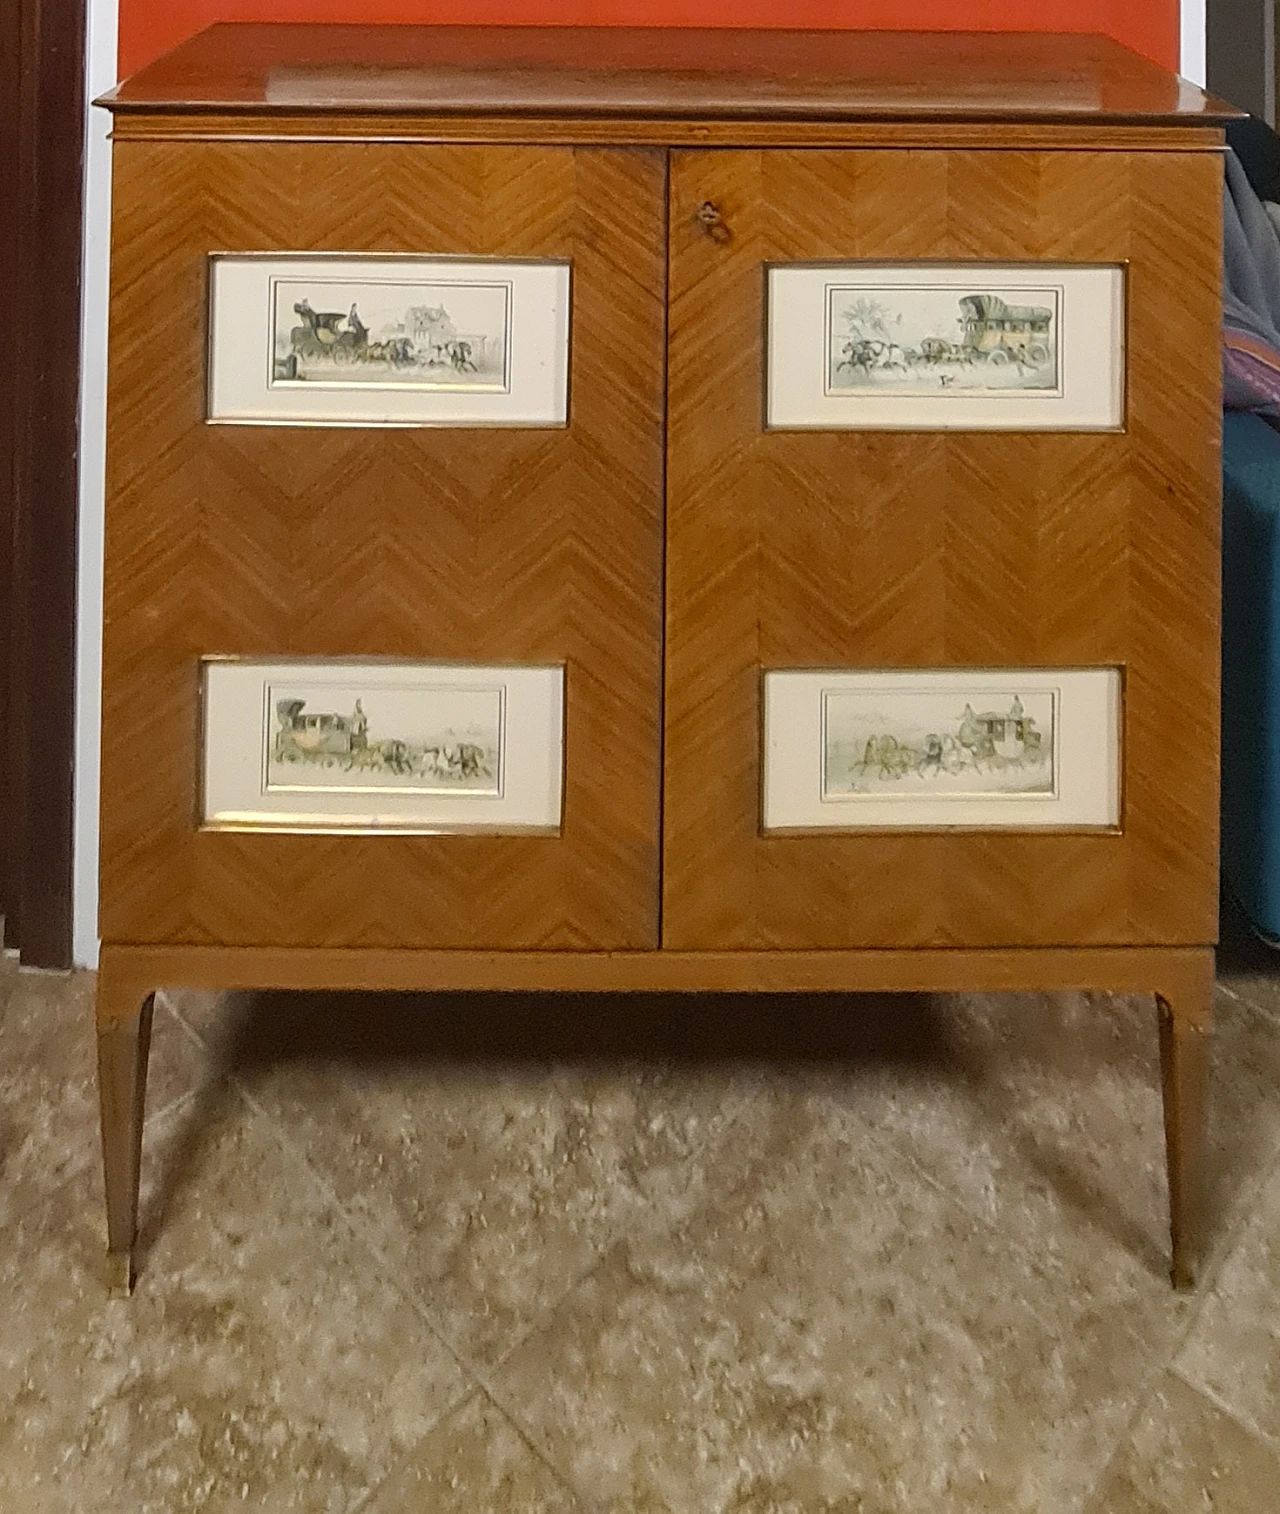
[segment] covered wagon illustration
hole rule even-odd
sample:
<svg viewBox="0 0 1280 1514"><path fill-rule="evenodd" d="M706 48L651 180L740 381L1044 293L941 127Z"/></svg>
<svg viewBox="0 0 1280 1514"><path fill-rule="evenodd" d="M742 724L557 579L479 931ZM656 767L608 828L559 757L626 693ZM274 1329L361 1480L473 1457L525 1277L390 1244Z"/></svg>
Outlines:
<svg viewBox="0 0 1280 1514"><path fill-rule="evenodd" d="M960 299L963 348L978 358L997 365L1012 361L1038 367L1050 359L1054 311L1045 306L1010 304L996 294L969 294Z"/></svg>

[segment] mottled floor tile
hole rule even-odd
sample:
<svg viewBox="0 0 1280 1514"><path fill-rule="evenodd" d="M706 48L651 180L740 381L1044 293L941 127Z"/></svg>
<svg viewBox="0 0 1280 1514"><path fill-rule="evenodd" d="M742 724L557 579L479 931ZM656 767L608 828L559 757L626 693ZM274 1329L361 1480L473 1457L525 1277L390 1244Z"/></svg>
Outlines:
<svg viewBox="0 0 1280 1514"><path fill-rule="evenodd" d="M1260 1193L1258 1207L1237 1237L1237 1243L1218 1274L1194 1328L1177 1358L1176 1367L1190 1382L1203 1387L1280 1443L1280 1171L1277 1167ZM1280 1508L1280 1487L1275 1496Z"/></svg>
<svg viewBox="0 0 1280 1514"><path fill-rule="evenodd" d="M1274 1022L1280 1023L1280 953L1276 953L1277 962L1274 966L1268 965L1266 972L1252 972L1246 976L1237 976L1226 980L1221 986L1223 991L1232 998L1253 1008Z"/></svg>
<svg viewBox="0 0 1280 1514"><path fill-rule="evenodd" d="M1275 1014L1280 1014L1280 950L1261 940L1233 900L1225 896L1220 921L1220 942L1217 952L1217 976L1219 984L1229 992L1242 997Z"/></svg>
<svg viewBox="0 0 1280 1514"><path fill-rule="evenodd" d="M1090 1514L1200 1514L1266 1514L1280 1506L1280 1451L1266 1445L1172 1373L1163 1375L1129 1442L1119 1452L1090 1507Z"/></svg>
<svg viewBox="0 0 1280 1514"><path fill-rule="evenodd" d="M1169 1341L1162 1309L1129 1293L1118 1301L1076 1296L927 1182L897 1150L868 1131L854 1137L815 1119L765 1162L743 1202L708 1211L681 1233L624 1244L568 1298L548 1328L523 1343L493 1376L492 1389L583 1499L604 1510L740 1514L784 1510L911 1514L927 1509L1067 1514L1081 1507L1127 1425L1140 1387Z"/></svg>
<svg viewBox="0 0 1280 1514"><path fill-rule="evenodd" d="M543 1010L516 997L495 1007L506 1018L487 1061L461 1059L477 1051L468 1034L459 1046L455 1017L494 1010L451 1000L333 1000L302 995L237 1005L184 1005L220 1049L219 1060L333 1187L342 1204L467 1360L497 1360L625 1233L680 1224L708 1197L733 1188L786 1109L785 1087L751 1066L723 1074L654 1063L569 1064L520 1060L511 1017ZM292 1055L266 1021L281 1012L299 1016ZM362 1012L368 1017L361 1028L317 1030L317 1016ZM254 1039L266 1034L271 1050Z"/></svg>
<svg viewBox="0 0 1280 1514"><path fill-rule="evenodd" d="M1189 1414L1171 1454L1188 1476L1161 1494L1138 1439L1111 1461L1151 1383L1172 1360L1200 1303L1169 1292L1156 1040L1150 1000L665 996L180 996L172 1003L206 1050L186 1101L149 1127L143 1280L131 1303L104 1300L90 1048L91 1171L7 1232L39 1262L0 1308L0 1395L19 1407L0 1437L0 1507L38 1514L93 1508L98 1491L131 1512L236 1508L344 1514L590 1510L598 1514L1078 1514L1107 1469L1119 1501L1089 1514L1182 1514L1197 1466L1217 1466ZM1280 1017L1225 996L1215 1056L1218 1218L1254 1202L1280 1140ZM1247 1420L1271 1413L1271 1232L1265 1224L1228 1260L1180 1365ZM483 1375L499 1409L451 1362L404 1292ZM56 1036L30 1054L55 1070L73 1043ZM1219 1480L1236 1488L1243 1460Z"/></svg>
<svg viewBox="0 0 1280 1514"><path fill-rule="evenodd" d="M1087 1249L1101 1268L1135 1262L1163 1284L1168 1268L1168 1216L1156 1017L1152 998L1086 994L948 997L936 1001L947 1030L937 1056L914 1067L869 1066L855 1079L817 1079L812 1094L823 1108L859 1127L868 1122L901 1145L933 1180L1001 1232L1069 1265L1071 1254ZM1280 1026L1225 996L1219 996L1210 1106L1209 1243L1211 1254L1219 1254L1236 1218L1280 1150Z"/></svg>
<svg viewBox="0 0 1280 1514"><path fill-rule="evenodd" d="M582 1508L568 1488L531 1448L505 1415L479 1393L442 1421L360 1510L360 1514L512 1514L574 1514Z"/></svg>
<svg viewBox="0 0 1280 1514"><path fill-rule="evenodd" d="M144 1196L144 1211L164 1200L164 1214L133 1298L109 1299L102 1281L103 1244L98 1185L84 1173L23 1214L6 1234L0 1304L0 1508L55 1514L126 1510L131 1514L210 1514L250 1508L263 1514L346 1514L470 1389L460 1370L398 1288L371 1266L368 1253L302 1167L284 1152L265 1122L229 1092L223 1100L189 1100L149 1128L147 1166L170 1180Z"/></svg>
<svg viewBox="0 0 1280 1514"><path fill-rule="evenodd" d="M205 1044L207 1051L222 1071L241 1023L253 1000L251 995L187 989L165 989L158 998Z"/></svg>
<svg viewBox="0 0 1280 1514"><path fill-rule="evenodd" d="M14 971L0 977L0 1224L82 1168L99 1164L99 1123L93 1007L94 974L57 974ZM162 1005L154 1016L148 1108L158 1114L198 1087L208 1068L200 1046Z"/></svg>

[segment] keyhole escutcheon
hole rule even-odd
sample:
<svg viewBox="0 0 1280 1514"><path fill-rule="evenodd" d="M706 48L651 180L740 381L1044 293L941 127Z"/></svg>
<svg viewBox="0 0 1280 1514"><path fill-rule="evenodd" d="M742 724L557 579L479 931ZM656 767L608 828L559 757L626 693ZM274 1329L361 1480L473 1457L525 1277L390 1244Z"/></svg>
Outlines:
<svg viewBox="0 0 1280 1514"><path fill-rule="evenodd" d="M702 203L696 214L696 220L706 234L719 245L731 241L732 233L719 208L712 201L708 200Z"/></svg>

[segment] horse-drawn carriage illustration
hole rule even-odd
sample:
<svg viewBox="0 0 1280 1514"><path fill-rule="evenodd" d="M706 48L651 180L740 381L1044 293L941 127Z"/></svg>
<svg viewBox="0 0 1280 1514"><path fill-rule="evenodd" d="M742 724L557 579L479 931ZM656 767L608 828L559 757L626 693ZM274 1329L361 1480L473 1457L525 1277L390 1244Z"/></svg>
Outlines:
<svg viewBox="0 0 1280 1514"><path fill-rule="evenodd" d="M956 289L915 288L907 285L876 289L832 289L831 381L834 388L882 387L891 383L897 392L976 388L1015 389L1054 387L1058 316L1056 295L1051 291L1026 291L1049 296L1055 303L1015 303L994 291L963 293Z"/></svg>
<svg viewBox="0 0 1280 1514"><path fill-rule="evenodd" d="M413 743L399 738L371 739L362 700L357 698L350 716L330 711L308 711L304 699L291 697L276 699L277 728L270 753L273 764L285 765L296 764L348 773L359 771L401 777L417 776L448 786L472 786L494 777L497 754L478 741L452 736L430 743Z"/></svg>
<svg viewBox="0 0 1280 1514"><path fill-rule="evenodd" d="M995 294L972 294L959 300L963 329L963 347L977 359L999 364L1012 362L1038 366L1047 362L1051 354L1051 335L1054 313L1052 309L1042 306L1009 304Z"/></svg>
<svg viewBox="0 0 1280 1514"><path fill-rule="evenodd" d="M459 388L504 386L509 318L509 290L505 285L466 285L281 283L275 286L274 378L278 381Z"/></svg>
<svg viewBox="0 0 1280 1514"><path fill-rule="evenodd" d="M942 721L922 710L913 718L835 722L829 727L827 773L834 792L900 791L903 785L921 782L940 791L971 792L1031 792L1052 789L1052 735L1028 709L1021 696L1015 693L1006 707L978 711L967 701L961 714ZM1052 727L1052 705L1048 696L1043 696L1040 715Z"/></svg>
<svg viewBox="0 0 1280 1514"><path fill-rule="evenodd" d="M297 359L307 361L330 359L337 364L344 365L367 358L369 346L369 330L360 320L356 305L352 304L348 313L315 311L305 297L293 306L294 313L300 317L301 324L293 328L290 335L291 351Z"/></svg>
<svg viewBox="0 0 1280 1514"><path fill-rule="evenodd" d="M396 368L441 367L459 375L479 371L474 357L480 338L451 335L445 340L430 340L421 346L409 335L395 335L371 342L369 329L362 320L354 302L347 313L315 310L305 298L292 306L302 322L290 332L290 355L295 378L302 364L329 361L343 367L356 363L388 364ZM446 317L447 329L454 332Z"/></svg>

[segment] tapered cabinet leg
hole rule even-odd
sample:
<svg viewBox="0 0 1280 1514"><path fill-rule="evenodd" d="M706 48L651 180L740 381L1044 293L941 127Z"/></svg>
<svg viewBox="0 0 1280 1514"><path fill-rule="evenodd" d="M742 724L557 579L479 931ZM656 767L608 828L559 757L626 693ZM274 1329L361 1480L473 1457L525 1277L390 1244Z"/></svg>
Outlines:
<svg viewBox="0 0 1280 1514"><path fill-rule="evenodd" d="M1183 1290L1194 1288L1204 1245L1209 1050L1212 1027L1212 967L1186 985L1157 994L1172 1244L1172 1280L1175 1288Z"/></svg>
<svg viewBox="0 0 1280 1514"><path fill-rule="evenodd" d="M133 1283L146 1083L154 997L114 983L105 966L99 978L96 1012L100 1102L110 1275L113 1291L129 1292Z"/></svg>

